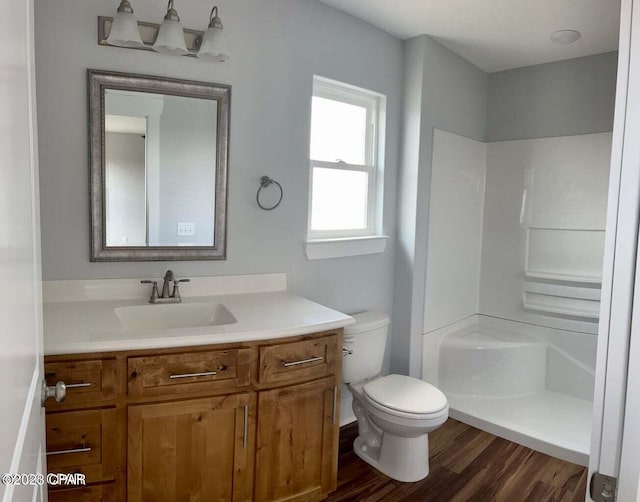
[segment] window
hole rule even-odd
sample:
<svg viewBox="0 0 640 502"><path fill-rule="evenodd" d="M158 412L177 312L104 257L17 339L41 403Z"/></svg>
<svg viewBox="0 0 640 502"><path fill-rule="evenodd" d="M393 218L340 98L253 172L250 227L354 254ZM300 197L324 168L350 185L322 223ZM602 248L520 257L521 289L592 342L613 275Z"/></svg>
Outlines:
<svg viewBox="0 0 640 502"><path fill-rule="evenodd" d="M382 165L379 159L379 143L383 142L383 132L382 128L385 100L384 96L345 84L314 76L313 90L310 147L310 202L308 236L309 240L359 238L380 234L381 193Z"/></svg>

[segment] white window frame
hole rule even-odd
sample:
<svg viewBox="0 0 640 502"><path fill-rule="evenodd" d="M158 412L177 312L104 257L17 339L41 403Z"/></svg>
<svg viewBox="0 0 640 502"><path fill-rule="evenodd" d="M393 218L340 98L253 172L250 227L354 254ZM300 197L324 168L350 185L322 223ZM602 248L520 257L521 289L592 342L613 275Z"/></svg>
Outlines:
<svg viewBox="0 0 640 502"><path fill-rule="evenodd" d="M378 181L382 179L382 148L384 129L381 125L386 103L385 96L371 91L314 75L312 96L329 99L366 108L367 112L367 132L365 144L365 164L361 165L347 163L339 159L334 162L321 161L310 158L309 171L310 182L309 186L308 241L370 237L380 235L381 227L382 191ZM368 182L366 216L367 227L360 229L328 230L312 230L313 188L313 174L314 168L325 168L346 171L366 172L368 176Z"/></svg>

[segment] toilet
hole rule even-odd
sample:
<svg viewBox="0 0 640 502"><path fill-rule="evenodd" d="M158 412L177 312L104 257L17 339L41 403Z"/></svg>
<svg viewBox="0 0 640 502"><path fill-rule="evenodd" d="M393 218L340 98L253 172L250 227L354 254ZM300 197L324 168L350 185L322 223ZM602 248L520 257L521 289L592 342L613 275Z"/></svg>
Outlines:
<svg viewBox="0 0 640 502"><path fill-rule="evenodd" d="M447 421L449 407L445 395L434 386L416 378L396 374L381 376L389 323L389 317L385 312L371 311L353 315L356 323L344 329L343 379L353 397L353 410L358 422L358 436L354 442L354 452L363 460L387 476L402 482L414 482L425 478L429 471L428 434Z"/></svg>

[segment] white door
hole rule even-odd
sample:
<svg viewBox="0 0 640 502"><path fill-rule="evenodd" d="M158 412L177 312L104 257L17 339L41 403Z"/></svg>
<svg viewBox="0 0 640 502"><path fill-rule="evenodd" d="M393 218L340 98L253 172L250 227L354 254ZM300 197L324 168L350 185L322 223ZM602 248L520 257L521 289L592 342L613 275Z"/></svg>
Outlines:
<svg viewBox="0 0 640 502"><path fill-rule="evenodd" d="M2 388L0 411L0 473L29 474L43 473L44 414L40 404L40 386L43 375L39 219L33 40L33 0L11 0L3 3L0 18L0 143L0 277L3 281L0 285L0 377ZM37 485L20 486L12 485L4 476L0 488L1 500L16 502L46 500L45 488Z"/></svg>
<svg viewBox="0 0 640 502"><path fill-rule="evenodd" d="M638 424L640 395L640 357L638 345L640 341L640 271L638 259L638 230L640 209L640 72L640 0L622 0L618 77L607 225L599 333L591 451L589 467L589 477L595 472L619 479L618 501L636 502L640 461L640 437L636 424L629 423L633 418ZM637 333L632 343L632 328ZM629 432L635 427L635 437ZM588 495L586 501L595 500Z"/></svg>

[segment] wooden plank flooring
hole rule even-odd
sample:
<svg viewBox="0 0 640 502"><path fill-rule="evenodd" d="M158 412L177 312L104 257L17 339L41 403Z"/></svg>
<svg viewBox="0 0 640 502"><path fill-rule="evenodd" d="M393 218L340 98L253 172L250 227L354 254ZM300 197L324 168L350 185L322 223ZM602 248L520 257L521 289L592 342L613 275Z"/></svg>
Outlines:
<svg viewBox="0 0 640 502"><path fill-rule="evenodd" d="M424 502L428 501L447 502L452 501L495 502L584 502L587 477L586 468L559 460L479 430L450 418L443 426L430 434L430 474L425 480L414 483L400 483L389 478L372 468L353 453L352 444L357 434L357 424L351 424L341 429L338 480L338 489L327 500L331 502L344 501Z"/></svg>

